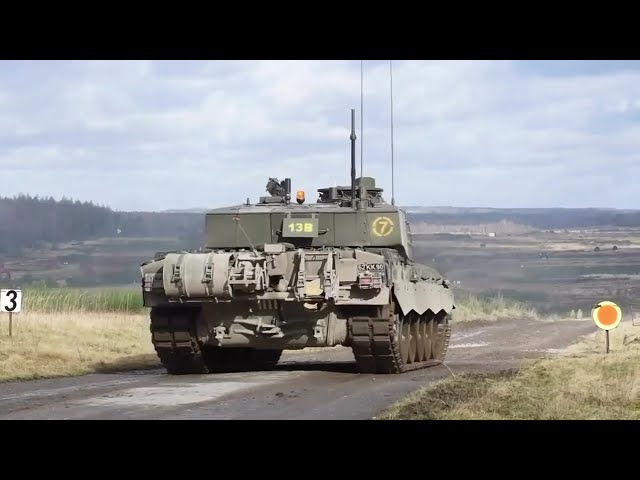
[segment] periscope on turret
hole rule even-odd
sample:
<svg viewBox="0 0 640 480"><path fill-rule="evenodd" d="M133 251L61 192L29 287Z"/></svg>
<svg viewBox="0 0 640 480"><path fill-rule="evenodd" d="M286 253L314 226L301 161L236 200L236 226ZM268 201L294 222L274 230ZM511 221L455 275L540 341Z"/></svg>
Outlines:
<svg viewBox="0 0 640 480"><path fill-rule="evenodd" d="M319 188L316 202L308 202L304 191L298 190L293 200L291 179L269 178L265 189L269 194L255 202L216 209L205 213L205 248L200 251L166 252L141 265L143 303L150 308L151 340L164 367L172 374L204 373L272 368L278 361L283 350L340 345L351 347L359 371L365 373L400 373L436 365L444 360L448 346L454 299L448 283L437 270L414 262L410 226L404 210L386 202L373 177L355 178L355 136L352 110L351 159L351 185Z"/></svg>

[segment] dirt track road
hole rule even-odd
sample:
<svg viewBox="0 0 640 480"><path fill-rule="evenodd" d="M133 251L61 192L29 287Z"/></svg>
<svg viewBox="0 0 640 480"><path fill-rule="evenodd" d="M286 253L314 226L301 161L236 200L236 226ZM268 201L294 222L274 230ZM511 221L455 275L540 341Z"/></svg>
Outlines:
<svg viewBox="0 0 640 480"><path fill-rule="evenodd" d="M357 375L350 348L341 348L319 353L286 353L275 371L170 377L160 370L111 374L97 374L80 377L0 384L0 419L371 419L383 408L413 390L451 374L445 366L399 375ZM495 371L516 366L521 359L552 355L595 329L591 320L552 322L507 321L478 325L455 325L446 364L454 373Z"/></svg>

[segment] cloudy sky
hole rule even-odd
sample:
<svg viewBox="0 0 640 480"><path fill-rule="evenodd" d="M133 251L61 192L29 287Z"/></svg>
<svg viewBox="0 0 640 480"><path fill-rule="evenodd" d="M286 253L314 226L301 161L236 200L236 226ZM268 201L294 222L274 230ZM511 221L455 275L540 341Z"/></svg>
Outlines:
<svg viewBox="0 0 640 480"><path fill-rule="evenodd" d="M357 134L360 142L360 61L0 61L0 137L1 197L24 193L89 200L121 210L154 210L232 205L264 195L268 177L291 177L293 190L303 189L314 202L317 188L350 182L350 108L356 108ZM608 61L393 61L395 196L396 204L507 207L640 207L640 62ZM374 176L391 200L390 78L388 61L364 61L364 176ZM360 174L360 149L357 145L357 169Z"/></svg>

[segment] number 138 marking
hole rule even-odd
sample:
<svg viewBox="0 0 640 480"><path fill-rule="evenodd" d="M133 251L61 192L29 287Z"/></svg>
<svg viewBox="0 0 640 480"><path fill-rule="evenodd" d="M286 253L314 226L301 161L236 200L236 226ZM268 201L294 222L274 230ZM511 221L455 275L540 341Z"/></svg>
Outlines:
<svg viewBox="0 0 640 480"><path fill-rule="evenodd" d="M313 232L313 223L307 222L298 222L294 223L290 223L289 226L289 230L292 232Z"/></svg>

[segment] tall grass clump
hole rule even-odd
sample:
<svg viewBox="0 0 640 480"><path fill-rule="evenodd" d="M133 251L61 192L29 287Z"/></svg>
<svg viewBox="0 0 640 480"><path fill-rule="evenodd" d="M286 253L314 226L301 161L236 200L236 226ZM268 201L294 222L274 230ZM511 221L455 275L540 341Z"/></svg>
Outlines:
<svg viewBox="0 0 640 480"><path fill-rule="evenodd" d="M52 313L98 312L119 313L142 313L144 310L141 292L131 289L89 289L85 290L68 288L37 288L23 290L23 311L28 312Z"/></svg>
<svg viewBox="0 0 640 480"><path fill-rule="evenodd" d="M499 294L493 297L481 297L468 293L456 292L456 309L453 314L456 322L464 321L485 320L483 321L506 319L535 319L540 317L535 308L525 303L507 298Z"/></svg>

